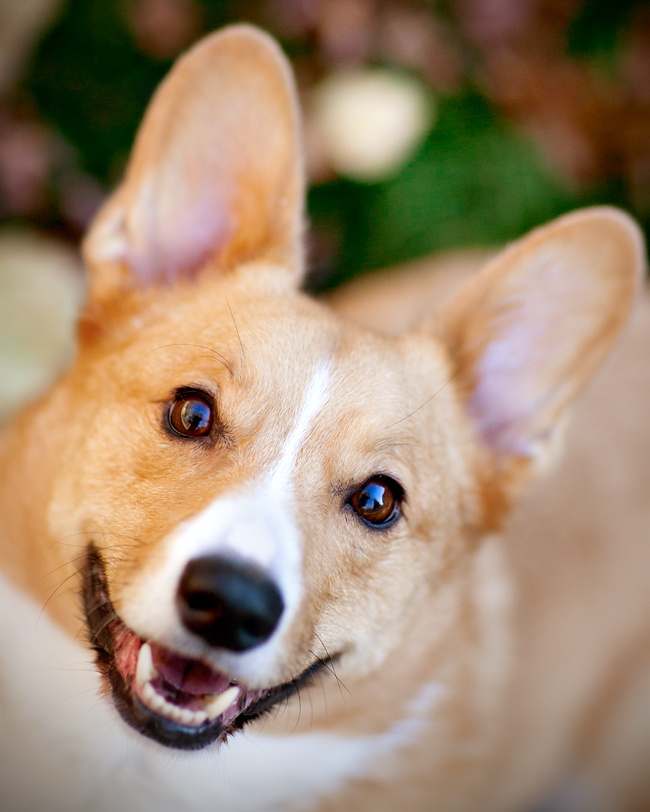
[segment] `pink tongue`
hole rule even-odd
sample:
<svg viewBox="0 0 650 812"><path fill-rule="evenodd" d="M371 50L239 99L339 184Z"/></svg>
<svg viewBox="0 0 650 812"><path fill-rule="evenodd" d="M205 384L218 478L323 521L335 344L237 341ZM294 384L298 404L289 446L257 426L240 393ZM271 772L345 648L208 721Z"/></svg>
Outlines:
<svg viewBox="0 0 650 812"><path fill-rule="evenodd" d="M165 681L176 689L193 695L217 694L226 690L230 684L228 676L202 663L181 657L155 644L151 644L154 667Z"/></svg>

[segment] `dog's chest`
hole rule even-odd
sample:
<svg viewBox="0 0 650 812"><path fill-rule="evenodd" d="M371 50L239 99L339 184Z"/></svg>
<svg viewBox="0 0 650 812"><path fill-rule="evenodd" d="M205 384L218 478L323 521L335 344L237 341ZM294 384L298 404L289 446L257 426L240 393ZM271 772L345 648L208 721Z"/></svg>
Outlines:
<svg viewBox="0 0 650 812"><path fill-rule="evenodd" d="M0 601L2 661L0 668L0 712L2 720L2 780L4 800L13 811L33 809L112 811L119 808L133 810L240 810L245 811L308 808L324 795L335 793L347 780L376 771L378 762L415 736L421 724L416 718L421 709L414 706L413 715L394 724L387 732L376 736L346 737L321 733L275 737L264 735L263 724L239 734L217 752L181 753L153 746L125 728L105 698L99 696L99 679L88 651L68 637L28 598L0 575ZM429 686L420 702L431 703L436 686Z"/></svg>

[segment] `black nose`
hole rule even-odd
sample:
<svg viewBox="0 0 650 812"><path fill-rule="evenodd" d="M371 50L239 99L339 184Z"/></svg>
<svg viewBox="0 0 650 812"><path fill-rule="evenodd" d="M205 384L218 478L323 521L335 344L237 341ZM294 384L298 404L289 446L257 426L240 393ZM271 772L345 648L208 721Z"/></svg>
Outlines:
<svg viewBox="0 0 650 812"><path fill-rule="evenodd" d="M190 561L182 576L177 593L177 604L183 623L189 630L205 639L211 645L235 651L244 651L259 645L268 639L276 628L284 608L283 601L276 585L258 569L246 564L220 557L205 557Z"/></svg>

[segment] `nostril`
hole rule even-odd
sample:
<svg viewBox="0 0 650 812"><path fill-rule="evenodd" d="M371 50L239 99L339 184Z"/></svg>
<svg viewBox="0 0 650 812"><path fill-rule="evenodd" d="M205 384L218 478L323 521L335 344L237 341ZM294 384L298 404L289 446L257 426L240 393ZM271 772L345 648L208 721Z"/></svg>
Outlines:
<svg viewBox="0 0 650 812"><path fill-rule="evenodd" d="M217 620L223 613L223 605L219 597L213 593L202 591L193 591L190 589L185 591L186 613L189 617L191 613L194 622L208 623Z"/></svg>
<svg viewBox="0 0 650 812"><path fill-rule="evenodd" d="M193 560L185 567L177 593L177 605L182 622L189 630L205 639L211 645L237 651L244 651L265 642L276 628L284 608L282 598L274 582L256 567L222 557L211 556Z"/></svg>
<svg viewBox="0 0 650 812"><path fill-rule="evenodd" d="M193 609L211 611L218 602L215 598L214 594L207 592L197 591L195 592L189 592L187 598L189 604Z"/></svg>

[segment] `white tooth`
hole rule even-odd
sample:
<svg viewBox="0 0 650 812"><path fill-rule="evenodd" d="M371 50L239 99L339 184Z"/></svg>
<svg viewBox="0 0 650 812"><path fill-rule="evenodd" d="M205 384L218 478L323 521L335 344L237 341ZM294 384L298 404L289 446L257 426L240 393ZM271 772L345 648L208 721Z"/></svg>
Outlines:
<svg viewBox="0 0 650 812"><path fill-rule="evenodd" d="M165 704L166 704L164 700L161 696L154 692L154 694L151 700L151 706L153 710L160 711L164 708Z"/></svg>
<svg viewBox="0 0 650 812"><path fill-rule="evenodd" d="M181 724L186 725L195 724L195 713L188 709L181 710L180 719Z"/></svg>
<svg viewBox="0 0 650 812"><path fill-rule="evenodd" d="M149 708L160 715L180 724L187 726L199 726L207 719L207 715L204 711L194 712L189 709L182 709L164 699L153 687L148 681L141 688L142 697Z"/></svg>
<svg viewBox="0 0 650 812"><path fill-rule="evenodd" d="M240 686L232 686L222 693L213 697L206 705L205 710L207 714L207 718L211 721L215 719L225 711L227 707L233 703L238 696L240 691Z"/></svg>
<svg viewBox="0 0 650 812"><path fill-rule="evenodd" d="M140 688L142 698L150 709L167 718L180 724L187 726L199 727L208 719L212 721L224 711L235 699L238 695L240 690L239 686L232 686L220 695L215 696L207 703L205 711L194 712L189 709L182 709L166 700L155 689L149 681L158 674L153 665L150 645L146 643L141 647L136 672L136 683Z"/></svg>
<svg viewBox="0 0 650 812"><path fill-rule="evenodd" d="M163 697L158 694L153 688L150 683L146 683L142 690L143 692L143 697L152 710L159 711L166 703Z"/></svg>
<svg viewBox="0 0 650 812"><path fill-rule="evenodd" d="M181 715L182 711L177 707L167 702L160 711L169 718L176 722L180 722Z"/></svg>
<svg viewBox="0 0 650 812"><path fill-rule="evenodd" d="M153 664L151 644L145 642L142 645L139 652L135 678L135 682L138 687L142 687L146 683L153 679L158 674Z"/></svg>
<svg viewBox="0 0 650 812"><path fill-rule="evenodd" d="M155 708L156 712L161 716L163 716L166 718L170 718L169 709L167 703L163 701L159 706Z"/></svg>

